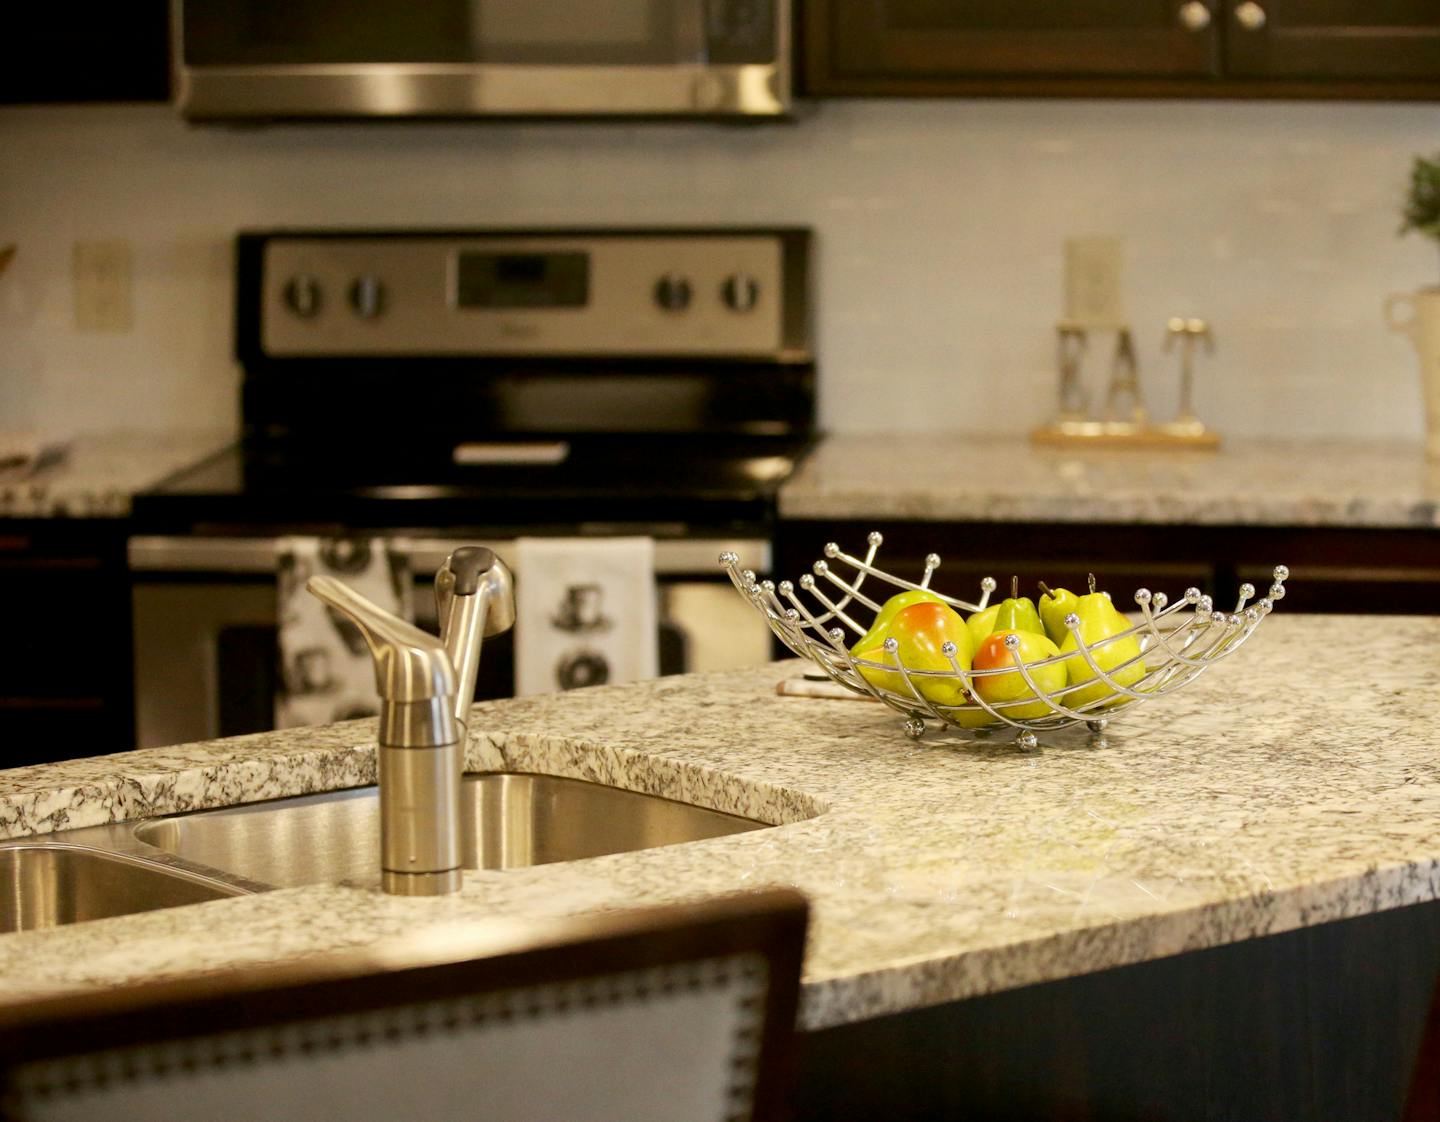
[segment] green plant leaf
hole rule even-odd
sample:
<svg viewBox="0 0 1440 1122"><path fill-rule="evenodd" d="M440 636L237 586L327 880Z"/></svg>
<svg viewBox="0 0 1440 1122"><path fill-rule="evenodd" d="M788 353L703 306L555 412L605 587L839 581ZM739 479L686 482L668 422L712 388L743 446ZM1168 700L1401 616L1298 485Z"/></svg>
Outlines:
<svg viewBox="0 0 1440 1122"><path fill-rule="evenodd" d="M1440 240L1440 152L1432 160L1417 155L1412 167L1409 187L1402 212L1403 222L1398 233L1402 235L1412 229L1426 236Z"/></svg>

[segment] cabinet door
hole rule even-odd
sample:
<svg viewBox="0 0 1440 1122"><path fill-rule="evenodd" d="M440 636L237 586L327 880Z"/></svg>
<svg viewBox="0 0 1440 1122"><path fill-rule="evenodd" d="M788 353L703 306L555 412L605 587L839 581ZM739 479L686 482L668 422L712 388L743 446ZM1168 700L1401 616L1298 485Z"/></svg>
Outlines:
<svg viewBox="0 0 1440 1122"><path fill-rule="evenodd" d="M1226 73L1231 77L1309 80L1415 80L1433 83L1440 79L1440 4L1433 0L1226 0Z"/></svg>
<svg viewBox="0 0 1440 1122"><path fill-rule="evenodd" d="M163 0L126 0L120 3L85 5L8 4L0 37L0 103L167 101L169 96L168 4Z"/></svg>
<svg viewBox="0 0 1440 1122"><path fill-rule="evenodd" d="M1058 92L1080 80L1208 78L1218 74L1219 37L1212 11L1218 0L1109 0L1101 5L1089 0L825 0L813 0L804 9L808 93L974 93L1045 92L1050 82Z"/></svg>
<svg viewBox="0 0 1440 1122"><path fill-rule="evenodd" d="M5 591L4 616L10 646L0 683L0 768L122 751L133 747L129 592L125 555L125 524L118 519L55 519L39 520L0 519L0 588Z"/></svg>

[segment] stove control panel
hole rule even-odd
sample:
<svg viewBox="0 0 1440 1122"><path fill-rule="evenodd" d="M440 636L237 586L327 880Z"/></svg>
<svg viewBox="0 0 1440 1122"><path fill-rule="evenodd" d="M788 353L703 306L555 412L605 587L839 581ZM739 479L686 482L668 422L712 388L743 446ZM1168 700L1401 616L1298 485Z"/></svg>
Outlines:
<svg viewBox="0 0 1440 1122"><path fill-rule="evenodd" d="M407 355L670 356L779 358L805 344L804 303L807 237L797 231L647 232L602 233L348 234L278 234L265 236L259 281L260 343L269 357Z"/></svg>

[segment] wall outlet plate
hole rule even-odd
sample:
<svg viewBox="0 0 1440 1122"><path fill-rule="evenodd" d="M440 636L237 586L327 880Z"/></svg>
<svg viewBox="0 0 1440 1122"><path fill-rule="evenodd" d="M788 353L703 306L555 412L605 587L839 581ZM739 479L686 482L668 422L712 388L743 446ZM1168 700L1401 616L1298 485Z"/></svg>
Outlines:
<svg viewBox="0 0 1440 1122"><path fill-rule="evenodd" d="M132 249L128 241L119 239L78 241L74 244L73 261L73 285L75 322L78 331L127 332L133 328Z"/></svg>
<svg viewBox="0 0 1440 1122"><path fill-rule="evenodd" d="M1065 248L1065 319L1074 326L1092 328L1118 328L1125 324L1122 290L1122 242L1120 238L1095 236L1066 239Z"/></svg>

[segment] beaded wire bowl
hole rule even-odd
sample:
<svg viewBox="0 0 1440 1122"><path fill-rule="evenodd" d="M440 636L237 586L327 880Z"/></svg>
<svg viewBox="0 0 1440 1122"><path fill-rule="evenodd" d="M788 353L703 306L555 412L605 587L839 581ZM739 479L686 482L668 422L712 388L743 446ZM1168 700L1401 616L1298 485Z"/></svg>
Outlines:
<svg viewBox="0 0 1440 1122"><path fill-rule="evenodd" d="M896 591L925 589L960 612L983 611L996 587L993 577L982 580L979 601L972 603L934 591L929 582L942 559L930 553L919 584L900 579L874 566L883 535L871 532L865 557L857 559L830 542L812 571L794 583L761 581L730 551L719 559L738 591L764 616L775 635L794 653L812 661L836 682L859 694L872 696L904 715L906 734L919 739L932 719L976 738L1009 728L1021 748L1036 748L1039 734L1084 725L1094 734L1102 734L1113 716L1181 687L1238 650L1284 595L1288 569L1277 565L1267 595L1251 604L1256 589L1242 583L1233 613L1215 609L1211 599L1192 586L1173 605L1164 593L1141 588L1133 595L1141 619L1125 630L1088 645L1081 635L1081 619L1072 612L1064 622L1076 641L1075 651L1027 663L1021 658L1019 637L1010 634L1003 640L1014 665L976 670L960 666L953 642L941 648L950 668L916 669L905 666L894 637L883 641L884 661L857 657L846 645L846 629L853 633L852 643L869 630L856 616L873 619L883 601ZM1081 658L1090 671L1085 682L1047 691L1035 679L1040 668ZM977 685L983 678L1018 672L1029 692L1012 700L987 701ZM1102 668L1107 646L1134 638L1141 655ZM960 704L943 704L929 698L941 683L962 689ZM835 561L855 571L849 580L835 572ZM1143 672L1138 676L1122 673L1139 662ZM874 581L892 587L876 589Z"/></svg>

